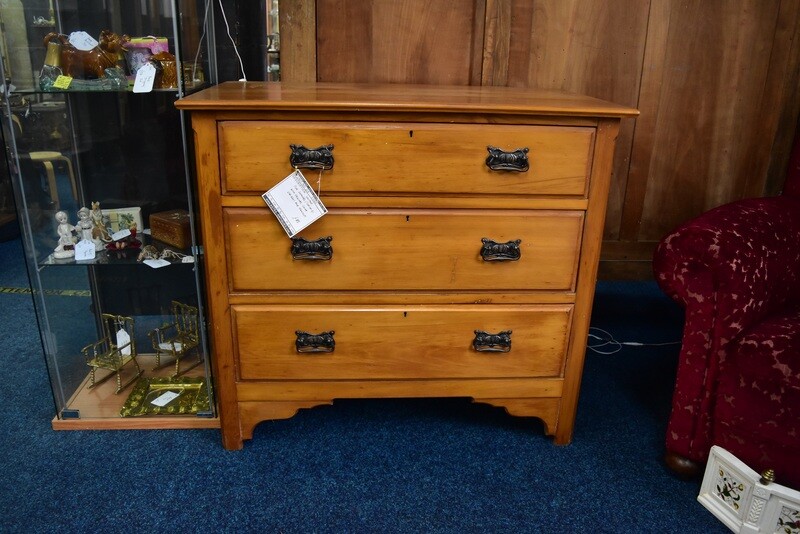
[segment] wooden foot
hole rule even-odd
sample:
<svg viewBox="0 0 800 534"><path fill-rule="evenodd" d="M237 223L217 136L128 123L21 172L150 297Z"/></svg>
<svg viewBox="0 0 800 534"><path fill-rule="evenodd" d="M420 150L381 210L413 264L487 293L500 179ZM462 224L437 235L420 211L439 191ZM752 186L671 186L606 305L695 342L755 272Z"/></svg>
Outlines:
<svg viewBox="0 0 800 534"><path fill-rule="evenodd" d="M498 407L504 408L509 415L527 417L535 417L541 420L544 424L545 434L551 436L555 435L558 425L560 399L556 398L493 398L489 399L485 398L475 398L474 402L486 403Z"/></svg>
<svg viewBox="0 0 800 534"><path fill-rule="evenodd" d="M252 439L254 429L257 424L266 420L287 419L293 417L300 409L332 404L332 398L331 400L287 401L265 401L243 402L239 403L239 415L241 439Z"/></svg>
<svg viewBox="0 0 800 534"><path fill-rule="evenodd" d="M684 479L691 479L696 478L701 475L703 468L701 464L670 451L667 451L664 456L664 460L668 468L678 477Z"/></svg>

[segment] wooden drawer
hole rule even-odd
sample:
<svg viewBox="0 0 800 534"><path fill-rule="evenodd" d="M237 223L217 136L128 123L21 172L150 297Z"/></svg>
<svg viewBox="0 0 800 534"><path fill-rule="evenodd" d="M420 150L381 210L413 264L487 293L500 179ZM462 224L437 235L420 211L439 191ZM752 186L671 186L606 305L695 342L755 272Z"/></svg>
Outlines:
<svg viewBox="0 0 800 534"><path fill-rule="evenodd" d="M334 209L303 232L301 237L311 240L331 236L332 258L327 261L294 260L291 254L292 243L268 208L225 208L224 215L231 292L277 290L570 290L575 282L584 212L573 211L499 210L362 210ZM516 261L484 261L480 254L484 236L499 243L520 239L521 258Z"/></svg>
<svg viewBox="0 0 800 534"><path fill-rule="evenodd" d="M323 123L248 121L225 121L218 126L222 188L223 194L262 193L291 172L289 144L297 144L312 148L333 143L334 167L322 175L322 195L333 193L361 194L380 193L403 194L423 193L427 195L448 193L473 194L586 196L594 128L573 127L390 123ZM492 171L485 165L488 144L508 151L527 147L530 169L526 172ZM310 182L316 183L318 171L308 170L306 174Z"/></svg>
<svg viewBox="0 0 800 534"><path fill-rule="evenodd" d="M238 371L240 380L301 379L305 380L346 379L371 379L556 377L562 374L572 309L571 305L483 306L270 306L240 305L232 307L233 330L236 339ZM297 331L318 334L333 330L334 350L328 353L298 353L296 345ZM492 334L510 330L510 350L506 352L479 352L473 348L474 330L483 330Z"/></svg>

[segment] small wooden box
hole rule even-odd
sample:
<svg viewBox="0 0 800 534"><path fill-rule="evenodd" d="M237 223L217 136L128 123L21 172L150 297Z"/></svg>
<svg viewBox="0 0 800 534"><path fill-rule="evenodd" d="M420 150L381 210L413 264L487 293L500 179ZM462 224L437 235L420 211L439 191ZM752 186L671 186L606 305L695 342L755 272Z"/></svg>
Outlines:
<svg viewBox="0 0 800 534"><path fill-rule="evenodd" d="M152 238L182 249L190 248L191 244L190 217L188 211L181 209L175 209L151 214L149 218L150 229Z"/></svg>

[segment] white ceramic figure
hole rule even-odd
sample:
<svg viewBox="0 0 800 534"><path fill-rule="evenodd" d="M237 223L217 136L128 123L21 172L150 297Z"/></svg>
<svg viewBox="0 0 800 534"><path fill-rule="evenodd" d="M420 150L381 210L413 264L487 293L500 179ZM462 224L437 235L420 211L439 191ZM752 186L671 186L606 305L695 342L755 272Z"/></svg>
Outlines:
<svg viewBox="0 0 800 534"><path fill-rule="evenodd" d="M103 244L99 237L94 230L94 224L92 220L90 210L83 206L77 213L78 217L78 222L76 226L76 231L79 232L79 240L88 240L94 244L95 251L99 251L103 249Z"/></svg>
<svg viewBox="0 0 800 534"><path fill-rule="evenodd" d="M94 239L98 239L103 243L108 243L112 241L109 233L106 227L104 218L99 202L92 202L92 208L90 213L93 225L93 233Z"/></svg>
<svg viewBox="0 0 800 534"><path fill-rule="evenodd" d="M57 247L54 249L53 256L58 259L72 258L75 254L74 247L75 241L73 235L77 228L68 222L68 214L64 211L58 211L55 215L55 219L59 223L57 229L59 238Z"/></svg>

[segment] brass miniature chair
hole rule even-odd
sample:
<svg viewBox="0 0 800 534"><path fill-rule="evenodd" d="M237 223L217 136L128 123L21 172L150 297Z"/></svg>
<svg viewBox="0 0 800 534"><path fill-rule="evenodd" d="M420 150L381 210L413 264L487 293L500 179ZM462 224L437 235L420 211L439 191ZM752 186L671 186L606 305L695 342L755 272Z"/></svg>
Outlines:
<svg viewBox="0 0 800 534"><path fill-rule="evenodd" d="M166 324L149 332L149 336L152 342L156 357L156 365L153 370L160 369L175 362L175 371L171 378L179 376L194 368L203 362L202 351L197 350L197 361L188 367L181 370L181 361L188 354L199 347L199 330L198 326L199 316L197 308L177 301L172 301L172 311L174 318L172 323ZM162 363L162 356L166 359Z"/></svg>
<svg viewBox="0 0 800 534"><path fill-rule="evenodd" d="M91 376L89 388L102 383L113 376L116 376L117 386L115 394L117 394L136 380L143 372L137 361L137 354L135 338L134 319L126 316L109 314L101 314L103 338L83 348L82 351L87 363L91 368ZM137 372L133 377L122 385L121 371L128 362L133 362ZM105 369L111 371L108 375L96 381L96 369Z"/></svg>

